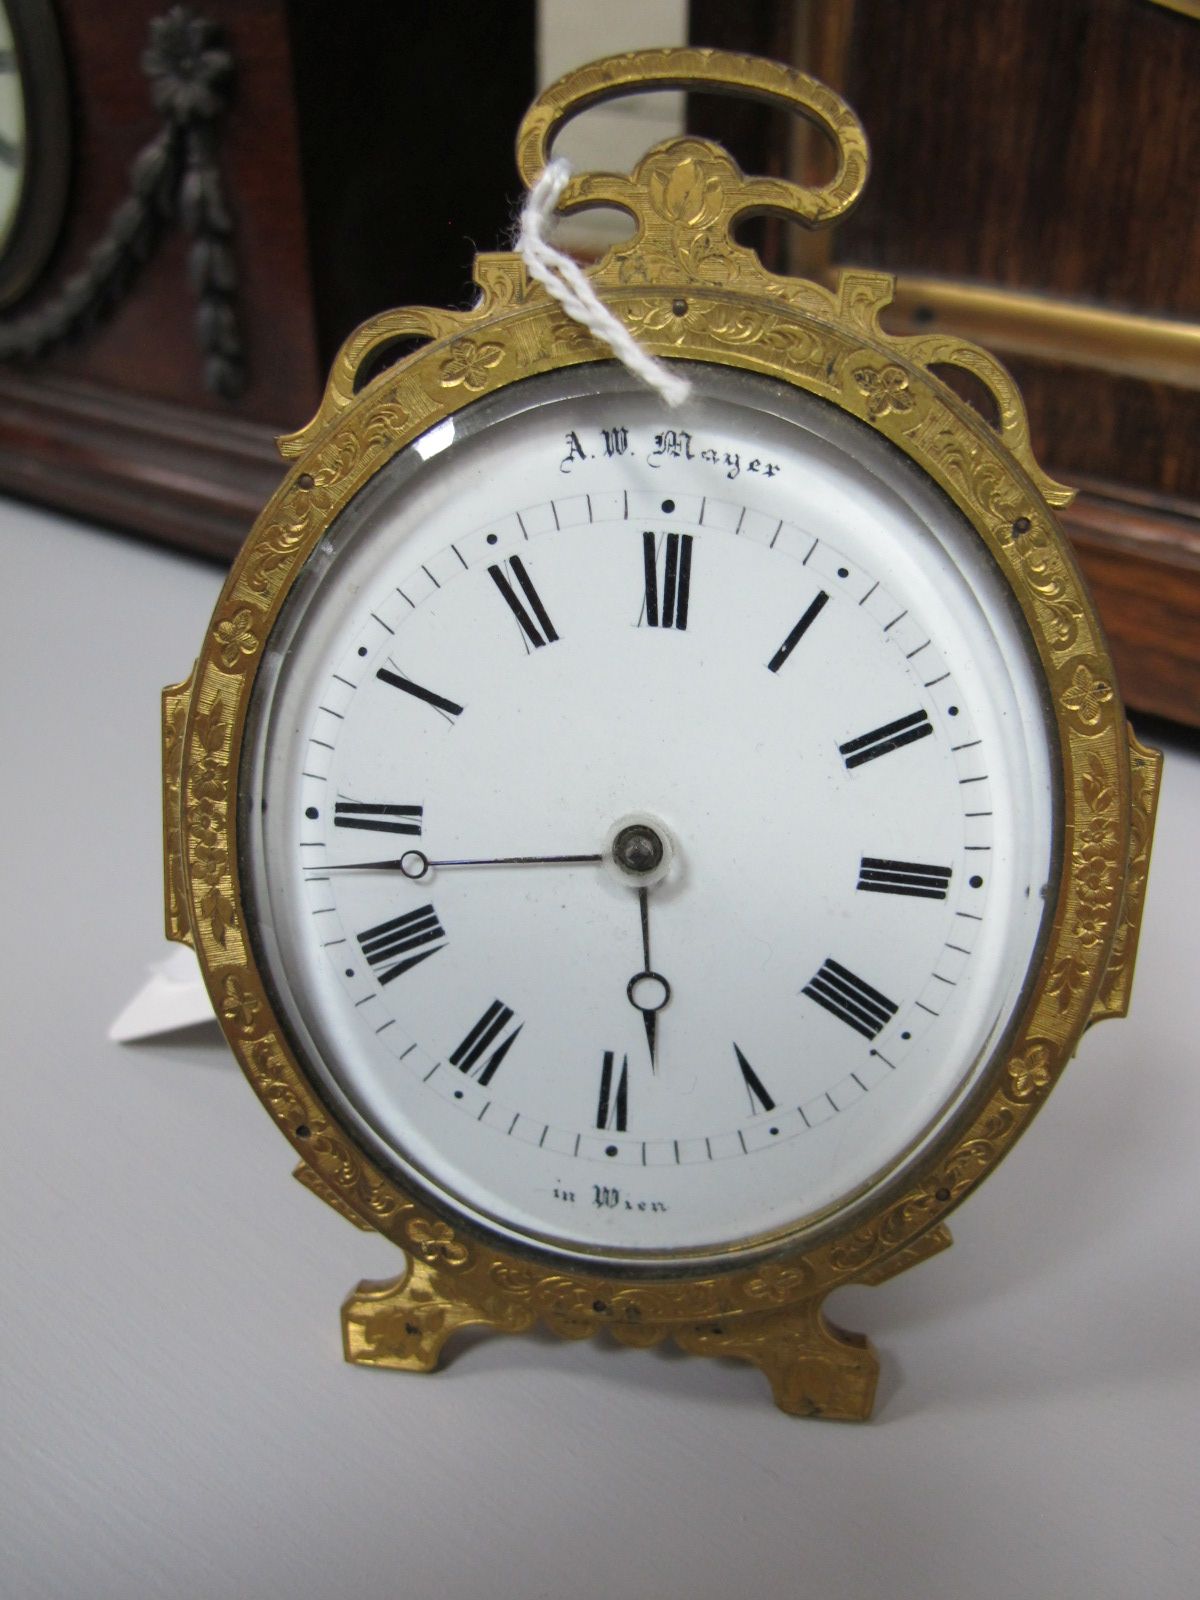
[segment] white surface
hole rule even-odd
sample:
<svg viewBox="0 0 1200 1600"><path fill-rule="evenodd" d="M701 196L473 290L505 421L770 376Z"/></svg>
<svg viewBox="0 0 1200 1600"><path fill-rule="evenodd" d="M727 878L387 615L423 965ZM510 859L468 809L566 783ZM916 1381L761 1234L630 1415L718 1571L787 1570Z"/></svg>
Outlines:
<svg viewBox="0 0 1200 1600"><path fill-rule="evenodd" d="M289 1152L210 1030L138 1047L105 1043L105 1028L147 962L160 958L158 687L185 673L219 584L213 570L19 507L1 507L5 878L3 993L7 1023L1 1217L5 1287L0 1370L0 1590L7 1600L225 1600L385 1593L437 1600L815 1595L827 1600L1190 1597L1196 1593L1200 1382L1196 1139L1200 1110L1195 932L1200 759L1170 751L1133 1018L1095 1030L1027 1139L954 1220L956 1248L891 1285L839 1296L841 1320L870 1331L885 1356L877 1420L866 1428L796 1421L776 1413L753 1369L603 1344L478 1337L435 1378L355 1370L341 1363L337 1307L354 1280L396 1271L392 1247L354 1231L289 1179Z"/></svg>
<svg viewBox="0 0 1200 1600"><path fill-rule="evenodd" d="M166 959L151 964L149 976L111 1024L106 1037L112 1041L126 1043L162 1035L215 1020L210 1000L193 951L184 945L173 946Z"/></svg>

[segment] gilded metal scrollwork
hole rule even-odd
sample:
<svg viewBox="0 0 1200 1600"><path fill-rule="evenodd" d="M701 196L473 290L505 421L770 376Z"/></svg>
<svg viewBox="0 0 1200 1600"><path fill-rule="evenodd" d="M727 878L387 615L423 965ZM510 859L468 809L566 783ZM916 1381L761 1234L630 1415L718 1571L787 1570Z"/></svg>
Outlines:
<svg viewBox="0 0 1200 1600"><path fill-rule="evenodd" d="M720 147L692 136L655 146L629 175L579 174L564 194L564 208L617 203L634 217L637 231L589 269L598 294L656 355L744 368L819 396L871 427L919 465L966 514L1021 607L1040 660L1059 751L1064 846L1058 878L1045 889L1054 911L1039 970L1011 1039L961 1119L842 1218L763 1242L755 1260L697 1274L682 1258L671 1275L648 1283L565 1269L470 1234L376 1168L327 1114L277 1025L246 928L233 812L243 727L263 652L278 610L318 539L371 475L434 422L526 375L606 358L609 353L529 280L519 257L498 253L477 258L478 301L470 311L401 310L372 319L341 348L316 417L279 443L290 469L232 569L192 681L166 692L168 931L192 939L244 1070L314 1176L309 1187L404 1249L409 1269L389 1285L360 1285L342 1311L348 1360L429 1371L452 1331L473 1323L516 1332L539 1321L568 1338L607 1328L625 1344L648 1345L669 1337L687 1350L749 1359L764 1369L784 1410L807 1415L866 1417L874 1392L876 1361L866 1341L831 1328L820 1309L829 1291L849 1281L878 1283L949 1244L946 1216L1012 1146L1053 1086L1088 1021L1124 1010L1137 942L1159 771L1157 755L1130 742L1099 624L1053 514L1071 495L1042 471L1031 452L1026 415L1014 382L992 357L954 337L889 337L878 324L894 285L886 273L845 271L833 289L770 274L730 230L748 212L770 210L819 226L846 212L865 183L868 151L857 119L830 90L782 66L712 51L678 50L610 57L551 86L528 113L517 141L523 179L535 182L562 121L598 100L659 86L720 86L771 100L819 123L839 151L835 178L817 189L743 175ZM996 432L931 370L947 364L972 372L994 395L1001 423ZM363 385L359 376L391 342L418 337L422 346Z"/></svg>

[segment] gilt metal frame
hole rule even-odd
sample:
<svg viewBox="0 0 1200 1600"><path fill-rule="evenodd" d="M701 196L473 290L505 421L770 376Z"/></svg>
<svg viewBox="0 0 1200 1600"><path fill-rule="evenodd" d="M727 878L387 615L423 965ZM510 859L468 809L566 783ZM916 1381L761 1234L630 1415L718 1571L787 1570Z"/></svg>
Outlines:
<svg viewBox="0 0 1200 1600"><path fill-rule="evenodd" d="M243 730L268 636L292 585L330 523L401 448L474 400L532 375L606 358L608 351L562 312L511 253L477 257L478 302L467 312L412 307L373 318L341 347L316 417L279 444L290 468L232 567L191 678L163 692L167 934L195 945L221 1023L248 1078L303 1161L297 1176L349 1220L390 1237L409 1257L405 1272L387 1284L361 1284L342 1308L346 1358L364 1364L428 1372L453 1331L473 1322L516 1333L540 1321L565 1338L607 1329L625 1345L651 1345L669 1337L690 1352L742 1357L765 1370L781 1408L795 1414L861 1419L871 1412L878 1362L866 1339L835 1328L821 1313L826 1294L846 1282L878 1283L948 1245L947 1216L1023 1133L1092 1020L1125 1013L1138 935L1161 760L1129 736L1101 629L1053 512L1072 497L1033 460L1021 398L1005 369L975 345L941 334L892 338L878 327L894 286L886 273L843 271L834 289L770 273L732 237L736 221L766 210L821 227L850 209L867 178L866 138L846 104L811 77L763 60L704 50L676 49L617 56L580 69L546 90L523 120L517 162L527 188L539 177L559 126L586 106L620 94L703 86L774 102L818 124L839 151L836 176L820 189L742 175L720 146L691 136L656 145L629 176L591 172L573 177L559 209L614 204L634 218L634 235L608 251L589 273L604 301L656 355L755 371L820 397L874 429L919 465L966 515L1012 589L1034 642L1059 748L1063 838L1052 922L1016 1028L971 1100L915 1164L879 1186L868 1210L810 1237L785 1240L768 1259L719 1271L681 1266L653 1281L580 1271L495 1245L378 1169L316 1094L274 1013L244 914L236 817ZM1000 419L995 431L930 370L947 365L973 373L994 395ZM390 346L416 338L424 345L359 387Z"/></svg>

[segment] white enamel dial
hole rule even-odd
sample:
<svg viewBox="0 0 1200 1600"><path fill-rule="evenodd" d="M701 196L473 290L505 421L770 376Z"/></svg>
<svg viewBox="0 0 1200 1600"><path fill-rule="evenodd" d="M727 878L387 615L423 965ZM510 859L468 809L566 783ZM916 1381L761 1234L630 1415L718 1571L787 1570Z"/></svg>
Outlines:
<svg viewBox="0 0 1200 1600"><path fill-rule="evenodd" d="M262 964L302 1060L375 1158L491 1234L570 1256L608 1256L630 1267L752 1250L854 1204L912 1159L979 1083L1014 1018L1040 938L1053 866L1054 763L1027 636L1008 591L974 533L928 480L875 435L820 402L745 375L696 368L697 394L679 414L604 366L527 382L466 410L403 452L340 518L296 586L256 685L242 808L246 886Z"/></svg>

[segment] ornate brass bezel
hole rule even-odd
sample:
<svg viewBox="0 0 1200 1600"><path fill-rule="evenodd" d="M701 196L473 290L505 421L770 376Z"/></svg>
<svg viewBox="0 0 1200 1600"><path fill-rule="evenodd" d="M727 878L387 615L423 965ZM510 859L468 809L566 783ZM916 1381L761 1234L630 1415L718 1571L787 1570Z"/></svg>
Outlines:
<svg viewBox="0 0 1200 1600"><path fill-rule="evenodd" d="M477 257L478 302L470 311L398 310L371 320L344 344L314 421L279 443L291 467L232 566L191 680L165 692L168 934L193 940L222 1025L250 1081L304 1161L305 1182L354 1221L382 1232L409 1255L409 1270L391 1285L362 1285L343 1310L348 1359L428 1371L453 1329L477 1321L515 1332L540 1319L563 1336L584 1336L605 1325L624 1343L652 1344L669 1335L687 1349L745 1357L769 1373L779 1404L794 1413L860 1417L870 1412L876 1361L865 1341L832 1329L819 1310L830 1289L851 1281L878 1282L950 1243L944 1219L1019 1137L1063 1069L1088 1021L1124 1011L1135 953L1160 760L1130 741L1101 630L1052 509L1071 498L1033 460L1022 401L1006 370L976 346L943 335L891 338L878 325L894 284L887 274L845 271L834 290L772 274L732 238L732 224L751 211L774 210L816 226L851 206L866 178L866 140L848 108L815 80L768 62L707 51L677 50L613 57L554 84L528 112L517 143L521 176L533 185L560 122L600 98L658 87L709 84L775 101L819 123L839 149L837 175L821 190L743 176L720 146L693 137L654 147L629 177L590 173L571 180L561 210L604 201L629 211L636 231L590 271L606 304L658 356L749 369L821 397L874 429L921 467L965 514L1011 586L1038 652L1061 759L1062 851L1053 922L1013 1038L974 1098L972 1115L946 1129L897 1191L885 1184L875 1211L808 1247L782 1245L770 1260L717 1272L686 1267L652 1282L580 1272L503 1251L439 1213L372 1164L325 1107L290 1048L259 971L244 915L236 819L241 741L259 664L277 614L314 545L362 486L415 437L476 399L532 375L606 358L607 352L532 281L515 254ZM995 431L934 374L935 366L969 371L995 396L1000 424ZM390 345L419 335L427 343L357 391L358 376Z"/></svg>

